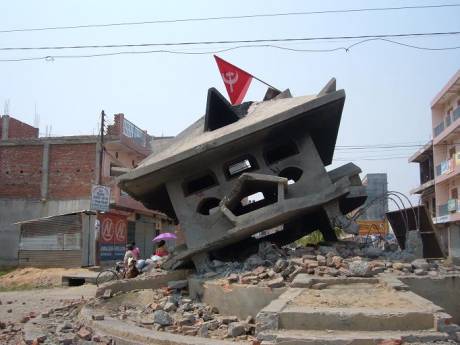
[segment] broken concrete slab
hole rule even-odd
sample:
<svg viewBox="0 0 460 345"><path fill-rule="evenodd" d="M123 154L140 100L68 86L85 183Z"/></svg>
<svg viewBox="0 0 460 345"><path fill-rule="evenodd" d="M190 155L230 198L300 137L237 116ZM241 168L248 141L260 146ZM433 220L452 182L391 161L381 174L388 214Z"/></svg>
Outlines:
<svg viewBox="0 0 460 345"><path fill-rule="evenodd" d="M317 229L321 230L326 240L337 240L333 229L336 225L351 233L357 233L357 225L343 216L365 202L366 193L359 177L360 169L351 163L327 173L325 167L331 163L345 97L344 90L335 91L335 79L317 95L291 98L277 98L264 102L232 106L214 89L209 89L206 115L177 136L168 148L150 156L137 168L119 178L120 187L149 208L160 210L179 222L185 234L185 247L174 253L165 264L167 268L175 268L183 262L192 259L197 269L202 273L213 269L209 254L218 259L225 256L243 254L230 248L243 241L246 248L256 245L259 240L250 236L267 229L280 227L280 231L263 239L281 245L289 243ZM256 194L264 196L254 202L248 202Z"/></svg>

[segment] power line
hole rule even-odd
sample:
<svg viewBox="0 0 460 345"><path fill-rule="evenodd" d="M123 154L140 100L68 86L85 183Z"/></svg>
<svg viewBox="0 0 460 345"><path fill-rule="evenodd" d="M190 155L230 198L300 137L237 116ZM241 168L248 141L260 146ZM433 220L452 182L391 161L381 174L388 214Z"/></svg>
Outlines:
<svg viewBox="0 0 460 345"><path fill-rule="evenodd" d="M41 60L54 61L55 59L66 58L86 58L103 57L121 55L136 55L162 53L184 55L201 55L216 54L244 48L271 48L301 53L330 53L338 51L343 51L348 52L357 45L367 43L373 41L381 41L419 50L436 51L443 51L460 49L460 46L442 47L425 47L412 45L394 41L387 39L376 38L374 39L368 39L357 42L347 47L338 47L327 49L306 49L292 48L274 45L265 44L251 45L242 45L218 50L208 51L198 51L192 52L188 51L168 50L129 51L120 51L107 53L72 55L49 55L37 57L12 58L10 59L0 59L0 62L16 62Z"/></svg>
<svg viewBox="0 0 460 345"><path fill-rule="evenodd" d="M397 156L395 157L390 157L372 158L358 158L342 159L344 158L333 159L333 161L351 161L349 160L358 161L371 161L386 160L405 159L407 160L409 158L406 156Z"/></svg>
<svg viewBox="0 0 460 345"><path fill-rule="evenodd" d="M36 31L63 30L89 28L114 27L139 25L154 24L180 23L187 22L215 21L224 20L243 19L266 18L293 16L316 15L331 14L367 12L390 11L404 10L423 9L459 7L459 3L453 3L451 4L425 5L415 6L386 7L372 8L356 8L337 10L328 10L310 11L277 13L245 15L225 16L190 18L145 21L129 22L123 22L100 24L94 24L65 26L44 27L34 28L17 28L0 30L0 33L29 32Z"/></svg>
<svg viewBox="0 0 460 345"><path fill-rule="evenodd" d="M210 41L178 42L148 43L116 44L92 45L55 46L27 47L1 47L0 51L33 50L52 50L75 49L89 49L112 48L126 48L160 46L189 46L202 45L225 44L238 44L259 43L282 42L302 42L324 40L348 40L355 39L372 40L390 38L417 37L456 35L460 34L460 31L452 31L448 32L439 32L417 33L384 34L370 35L346 36L333 36L313 37L291 38L254 39L250 40L232 40Z"/></svg>

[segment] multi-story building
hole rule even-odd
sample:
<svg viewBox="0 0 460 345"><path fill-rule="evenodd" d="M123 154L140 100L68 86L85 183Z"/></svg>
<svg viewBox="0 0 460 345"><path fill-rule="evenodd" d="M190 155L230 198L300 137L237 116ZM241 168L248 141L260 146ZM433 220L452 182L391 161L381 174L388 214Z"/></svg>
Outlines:
<svg viewBox="0 0 460 345"><path fill-rule="evenodd" d="M459 200L460 178L460 69L448 82L436 96L431 104L433 139L413 155L408 161L420 163L420 186L412 190L412 193L421 195L421 200L431 212L443 248L447 254L455 260L460 260L460 205Z"/></svg>
<svg viewBox="0 0 460 345"><path fill-rule="evenodd" d="M366 202L362 207L363 211L357 219L357 222L360 228L358 233L363 236L366 236L370 234L379 234L384 235L388 233L388 224L386 220L386 214L388 211L388 203L387 194L388 190L387 173L370 173L365 175L362 181L363 186L366 186L367 194L367 198Z"/></svg>
<svg viewBox="0 0 460 345"><path fill-rule="evenodd" d="M152 238L161 231L174 231L175 227L170 219L161 213L150 210L121 191L115 183L116 176L133 167L152 152L152 147L158 146L155 139L126 119L122 113L114 116L114 124L109 126L102 145L99 136L39 137L38 129L8 116L0 116L0 264L71 266L87 266L119 259L124 254L126 242L135 241L140 248L143 256L149 256L153 251ZM93 184L100 184L111 187L110 208L108 212L96 214L90 207L91 193ZM168 138L159 138L158 143L164 142Z"/></svg>
<svg viewBox="0 0 460 345"><path fill-rule="evenodd" d="M420 203L425 206L432 218L436 219L436 208L435 185L433 150L433 144L431 140L427 143L409 158L409 162L419 164L419 174L420 184L409 192L413 195L419 195Z"/></svg>

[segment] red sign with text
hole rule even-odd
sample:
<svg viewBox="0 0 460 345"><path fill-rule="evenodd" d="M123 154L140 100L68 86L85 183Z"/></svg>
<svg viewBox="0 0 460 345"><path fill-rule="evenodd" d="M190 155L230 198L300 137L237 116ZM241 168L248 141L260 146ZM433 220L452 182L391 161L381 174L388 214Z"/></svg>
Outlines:
<svg viewBox="0 0 460 345"><path fill-rule="evenodd" d="M114 214L103 214L99 215L100 225L100 243L117 244L126 244L127 240L127 221L126 217L120 215Z"/></svg>

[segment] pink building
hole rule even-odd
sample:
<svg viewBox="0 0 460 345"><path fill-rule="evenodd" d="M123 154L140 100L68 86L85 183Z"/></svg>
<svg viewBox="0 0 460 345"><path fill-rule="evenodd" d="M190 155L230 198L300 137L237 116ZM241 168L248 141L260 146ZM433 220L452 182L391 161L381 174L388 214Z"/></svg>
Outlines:
<svg viewBox="0 0 460 345"><path fill-rule="evenodd" d="M433 136L433 140L431 141L409 158L409 162L415 162L420 164L420 186L412 190L411 194L419 194L422 201L429 210L438 229L438 233L443 247L450 257L460 260L460 204L459 200L460 178L460 69L448 82L436 96L431 103Z"/></svg>

